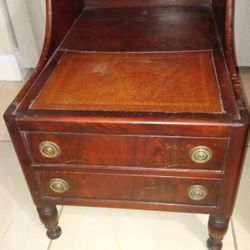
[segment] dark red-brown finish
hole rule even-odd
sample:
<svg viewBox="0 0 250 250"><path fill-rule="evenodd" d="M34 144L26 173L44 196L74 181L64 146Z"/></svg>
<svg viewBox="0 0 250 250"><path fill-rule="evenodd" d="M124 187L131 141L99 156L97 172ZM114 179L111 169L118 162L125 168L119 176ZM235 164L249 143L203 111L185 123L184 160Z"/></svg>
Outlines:
<svg viewBox="0 0 250 250"><path fill-rule="evenodd" d="M194 6L190 7L176 6L172 7L166 6L167 7L141 8L120 8L116 9L112 8L104 9L88 9L84 11L62 44L63 49L90 51L164 51L205 50L212 49L218 46L218 39L212 17L211 9L204 7L200 7Z"/></svg>
<svg viewBox="0 0 250 250"><path fill-rule="evenodd" d="M71 198L75 198L101 200L118 200L122 202L126 201L149 202L172 204L180 205L184 204L217 207L217 199L219 194L218 190L220 185L219 181L211 180L189 179L182 178L151 176L120 173L84 173L73 171L57 171L43 170L41 171L36 171L38 182L44 196ZM204 185L208 190L208 195L201 201L194 201L189 198L186 192L188 188L193 185ZM58 178L66 179L70 187L67 191L62 194L53 192L47 184L55 176Z"/></svg>
<svg viewBox="0 0 250 250"><path fill-rule="evenodd" d="M173 112L212 113L225 113L224 108L221 104L221 100L219 88L222 83L218 83L212 52L164 53L145 53L141 54L129 53L100 53L68 53L66 52L46 83L41 92L31 106L32 109L67 110L108 111L118 111L165 112L169 113ZM64 88L64 92L60 91Z"/></svg>
<svg viewBox="0 0 250 250"><path fill-rule="evenodd" d="M198 141L196 137L178 137L142 136L128 135L79 134L59 133L55 134L47 133L26 133L27 144L29 145L29 150L31 154L31 158L34 165L48 164L65 165L102 165L118 167L128 166L132 168L135 167L155 169L157 168L166 169L175 169L214 170L223 171L226 151L228 143L228 139L224 138L204 138L200 137ZM193 162L190 157L190 153L191 149L200 145L206 145L213 150L213 158L206 163L200 164ZM61 153L58 157L50 159L42 156L39 150L39 145L44 141L52 141L60 146ZM95 152L99 152L98 156Z"/></svg>
<svg viewBox="0 0 250 250"><path fill-rule="evenodd" d="M51 32L52 36L50 48L54 48L53 50L60 44L63 38L71 27L73 23L78 16L80 14L83 7L83 3L82 0L70 0L72 1L64 0L56 1L58 0L52 0L51 3L51 11L50 9L52 16L52 27ZM63 22L62 24L62 20L63 18Z"/></svg>
<svg viewBox="0 0 250 250"><path fill-rule="evenodd" d="M186 6L208 6L210 2L210 0L101 0L103 1L97 0L85 0L84 2L86 7L94 8L107 8L128 7L132 7L153 6L164 6L168 5L179 6L177 5Z"/></svg>
<svg viewBox="0 0 250 250"><path fill-rule="evenodd" d="M125 0L85 1L47 0L47 21L44 48L36 70L5 113L5 119L26 180L41 220L47 229L47 236L52 239L58 238L61 233L56 205L75 205L143 209L210 214L208 225L209 232L208 249L220 250L232 214L242 170L250 120L244 100L235 57L233 27L234 0L139 0L135 1ZM207 161L198 163L192 154L196 148L208 151L211 156ZM205 155L201 151L196 157L201 158ZM54 149L49 147L44 150L43 145L52 145Z"/></svg>

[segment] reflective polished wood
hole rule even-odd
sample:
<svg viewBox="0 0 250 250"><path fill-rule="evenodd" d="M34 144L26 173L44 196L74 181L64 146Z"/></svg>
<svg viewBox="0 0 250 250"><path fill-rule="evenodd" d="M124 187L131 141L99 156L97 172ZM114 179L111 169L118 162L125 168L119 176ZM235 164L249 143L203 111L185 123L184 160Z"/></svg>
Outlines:
<svg viewBox="0 0 250 250"><path fill-rule="evenodd" d="M97 1L93 0L47 0L47 24L44 48L36 70L5 113L5 119L29 188L41 220L47 229L47 236L52 239L58 238L61 233L56 205L70 205L97 206L198 213L206 213L210 215L208 224L209 234L207 245L209 249L220 250L233 210L241 174L250 121L242 90L235 57L233 29L234 25L233 14L234 0L122 0L118 1L112 0Z"/></svg>

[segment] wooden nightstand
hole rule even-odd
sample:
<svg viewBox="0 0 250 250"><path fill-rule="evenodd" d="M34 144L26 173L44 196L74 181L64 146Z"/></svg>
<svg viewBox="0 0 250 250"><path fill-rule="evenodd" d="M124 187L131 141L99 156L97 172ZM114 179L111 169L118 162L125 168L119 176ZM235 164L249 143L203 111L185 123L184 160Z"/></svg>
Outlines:
<svg viewBox="0 0 250 250"><path fill-rule="evenodd" d="M208 248L215 250L221 249L222 243L233 208L239 182L249 126L249 115L243 97L235 57L233 34L233 0L158 0L154 1L138 0L133 1L123 0L118 1L72 0L47 0L47 30L43 52L39 63L34 73L5 113L5 119L31 193L41 219L48 230L47 234L52 240L60 236L61 230L58 226L58 217L56 205L81 205L160 210L210 214Z"/></svg>

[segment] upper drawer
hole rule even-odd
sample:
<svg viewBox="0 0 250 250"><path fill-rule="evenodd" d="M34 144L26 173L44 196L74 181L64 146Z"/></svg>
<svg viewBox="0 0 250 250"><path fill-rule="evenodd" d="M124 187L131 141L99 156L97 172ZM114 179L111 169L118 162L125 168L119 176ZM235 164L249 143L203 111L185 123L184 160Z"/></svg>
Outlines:
<svg viewBox="0 0 250 250"><path fill-rule="evenodd" d="M121 166L172 169L185 169L222 170L223 168L227 145L228 140L223 138L170 137L160 136L145 136L135 135L131 136L123 135L82 134L60 133L36 133L26 132L25 136L31 155L33 164L77 164L88 165Z"/></svg>

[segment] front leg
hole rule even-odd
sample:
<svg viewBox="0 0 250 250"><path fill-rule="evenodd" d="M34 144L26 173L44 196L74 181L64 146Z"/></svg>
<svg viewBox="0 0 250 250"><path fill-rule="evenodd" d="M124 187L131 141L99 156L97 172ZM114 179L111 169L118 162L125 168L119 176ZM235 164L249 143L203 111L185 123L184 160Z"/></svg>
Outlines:
<svg viewBox="0 0 250 250"><path fill-rule="evenodd" d="M213 250L221 250L223 245L222 242L223 239L227 231L229 222L229 218L219 217L221 216L215 215L210 215L208 223L209 234L209 238L207 241L207 245L208 249Z"/></svg>
<svg viewBox="0 0 250 250"><path fill-rule="evenodd" d="M45 206L37 207L37 210L39 214L39 216L41 220L47 229L47 236L51 239L57 239L61 234L61 229L58 225L58 213L57 209L55 205L47 205Z"/></svg>

